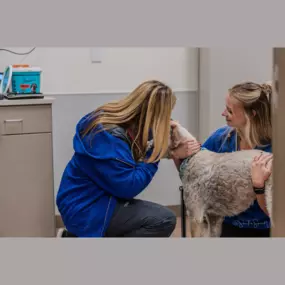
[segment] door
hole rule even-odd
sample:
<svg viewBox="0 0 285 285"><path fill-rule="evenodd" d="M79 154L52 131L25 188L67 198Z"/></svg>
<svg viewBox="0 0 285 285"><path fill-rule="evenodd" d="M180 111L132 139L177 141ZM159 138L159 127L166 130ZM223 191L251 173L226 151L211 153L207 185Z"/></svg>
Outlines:
<svg viewBox="0 0 285 285"><path fill-rule="evenodd" d="M273 180L274 184L273 197L273 219L274 225L272 226L271 235L273 237L285 237L285 224L284 220L285 214L285 174L285 150L284 146L285 138L285 48L275 48L273 52L273 85L275 88L272 100L273 128L273 153L274 157L273 162Z"/></svg>
<svg viewBox="0 0 285 285"><path fill-rule="evenodd" d="M51 133L12 135L0 136L0 237L55 237L55 231L54 196L53 186L52 137Z"/></svg>

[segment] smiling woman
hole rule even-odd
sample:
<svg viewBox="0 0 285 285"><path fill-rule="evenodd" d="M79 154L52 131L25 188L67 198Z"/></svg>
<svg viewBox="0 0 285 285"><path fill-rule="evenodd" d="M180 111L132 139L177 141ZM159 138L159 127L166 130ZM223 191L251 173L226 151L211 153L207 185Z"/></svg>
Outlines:
<svg viewBox="0 0 285 285"><path fill-rule="evenodd" d="M252 148L255 146L267 144L271 139L272 134L271 115L271 109L270 104L271 100L272 88L269 84L260 85L252 82L248 82L236 85L229 90L229 93L226 97L226 108L222 114L226 119L227 124L235 129L239 132L239 136L243 139L243 143L246 148Z"/></svg>
<svg viewBox="0 0 285 285"><path fill-rule="evenodd" d="M230 89L226 97L226 107L222 114L226 120L228 125L215 131L206 141L202 146L212 151L221 153L249 149L260 149L271 154L272 150L271 142L272 136L271 111L271 101L272 87L268 84L260 84L252 82L245 82L234 86ZM257 198L252 206L246 211L235 217L226 217L223 224L222 237L270 237L270 220L267 212L265 208L265 199L264 195L257 191L256 196ZM266 177L259 163L254 163L252 171L255 175L255 179L259 180L258 184L264 184ZM259 162L267 161L269 157L258 159ZM256 185L256 188L260 188L260 185Z"/></svg>

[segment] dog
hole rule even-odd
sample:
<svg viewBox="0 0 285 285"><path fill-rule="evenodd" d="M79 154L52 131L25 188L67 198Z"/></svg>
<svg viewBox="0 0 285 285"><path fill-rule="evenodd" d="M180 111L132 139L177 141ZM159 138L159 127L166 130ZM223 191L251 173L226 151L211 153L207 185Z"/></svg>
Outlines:
<svg viewBox="0 0 285 285"><path fill-rule="evenodd" d="M237 215L246 210L251 206L256 198L252 185L251 174L251 166L254 157L259 155L263 151L257 150L245 150L229 153L216 153L202 148L200 150L184 160L180 167L179 174L184 190L184 197L185 205L190 221L190 227L191 237L220 237L223 223L224 217ZM197 139L183 127L179 124L171 131L171 148L178 147L181 142L186 139L195 140ZM272 191L273 183L271 175L265 184L265 193L266 205L272 224Z"/></svg>

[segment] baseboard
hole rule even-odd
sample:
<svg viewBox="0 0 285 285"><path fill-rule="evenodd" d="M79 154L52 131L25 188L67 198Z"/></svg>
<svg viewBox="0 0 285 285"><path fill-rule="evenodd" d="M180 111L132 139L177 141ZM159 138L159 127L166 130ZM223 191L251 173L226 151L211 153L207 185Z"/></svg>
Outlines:
<svg viewBox="0 0 285 285"><path fill-rule="evenodd" d="M181 206L179 205L168 205L167 207L175 213L177 217L181 217ZM64 224L60 215L57 214L56 217L56 228L60 228L64 227Z"/></svg>

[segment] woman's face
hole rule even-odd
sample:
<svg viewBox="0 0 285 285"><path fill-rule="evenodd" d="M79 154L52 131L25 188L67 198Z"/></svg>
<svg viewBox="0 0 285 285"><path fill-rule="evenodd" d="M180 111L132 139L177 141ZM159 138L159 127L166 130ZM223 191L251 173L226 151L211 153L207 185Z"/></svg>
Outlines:
<svg viewBox="0 0 285 285"><path fill-rule="evenodd" d="M226 107L222 114L225 118L228 126L230 126L236 128L243 128L246 124L246 118L244 113L244 109L241 103L234 98L229 95L227 95L226 98Z"/></svg>

